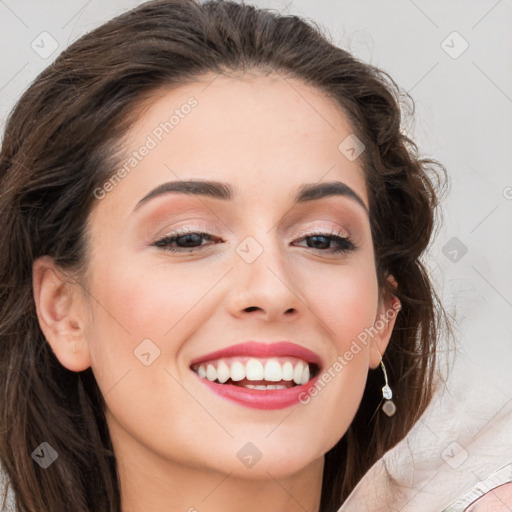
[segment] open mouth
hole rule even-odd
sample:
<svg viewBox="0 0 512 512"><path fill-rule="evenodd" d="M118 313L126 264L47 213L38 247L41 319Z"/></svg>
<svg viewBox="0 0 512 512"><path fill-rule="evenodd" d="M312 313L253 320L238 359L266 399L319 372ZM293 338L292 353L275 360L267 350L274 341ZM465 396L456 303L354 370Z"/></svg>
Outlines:
<svg viewBox="0 0 512 512"><path fill-rule="evenodd" d="M319 373L319 367L314 363L290 356L286 357L259 358L253 357L232 357L203 362L191 366L191 370L197 373L199 377L220 384L224 384L258 390L269 390L286 389L306 384Z"/></svg>

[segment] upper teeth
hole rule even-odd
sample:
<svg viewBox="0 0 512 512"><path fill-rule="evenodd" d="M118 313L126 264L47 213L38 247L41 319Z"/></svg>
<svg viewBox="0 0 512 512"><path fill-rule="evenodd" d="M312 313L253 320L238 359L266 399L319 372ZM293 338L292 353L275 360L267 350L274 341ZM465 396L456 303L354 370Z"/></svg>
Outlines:
<svg viewBox="0 0 512 512"><path fill-rule="evenodd" d="M278 382L282 380L289 381L293 381L298 385L306 384L310 379L310 371L308 363L302 360L290 359L285 360L281 363L278 359L274 358L269 359L264 362L255 358L249 358L245 363L239 360L228 360L222 359L218 361L217 366L213 363L205 363L201 364L195 369L201 378L206 378L211 381L219 380L217 382L224 383L230 379L234 381L240 381L244 379L256 381L264 380L274 382Z"/></svg>

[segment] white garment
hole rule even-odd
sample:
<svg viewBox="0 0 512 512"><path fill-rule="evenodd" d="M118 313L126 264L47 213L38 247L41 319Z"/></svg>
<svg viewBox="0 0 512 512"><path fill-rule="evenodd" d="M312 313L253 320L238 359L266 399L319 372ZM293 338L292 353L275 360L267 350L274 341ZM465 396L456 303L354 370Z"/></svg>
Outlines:
<svg viewBox="0 0 512 512"><path fill-rule="evenodd" d="M0 512L16 512L14 500L14 496L11 488L9 487L5 503L2 509L3 500L3 496L8 482L8 479L0 465Z"/></svg>
<svg viewBox="0 0 512 512"><path fill-rule="evenodd" d="M457 365L459 376L442 385L428 408L406 437L372 466L359 482L338 512L441 512L472 489L475 485L512 462L512 393L506 394L480 376L479 368L469 361L459 361Z"/></svg>

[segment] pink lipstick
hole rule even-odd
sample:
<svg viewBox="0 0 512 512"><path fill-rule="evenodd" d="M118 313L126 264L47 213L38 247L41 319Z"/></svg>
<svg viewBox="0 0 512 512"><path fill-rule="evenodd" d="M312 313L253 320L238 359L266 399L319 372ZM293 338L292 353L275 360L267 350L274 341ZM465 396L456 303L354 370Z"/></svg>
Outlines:
<svg viewBox="0 0 512 512"><path fill-rule="evenodd" d="M264 343L249 341L218 350L194 359L190 364L190 368L209 389L222 397L248 407L270 410L283 408L299 403L299 395L313 385L316 380L322 365L321 358L309 349L287 341L272 343Z"/></svg>

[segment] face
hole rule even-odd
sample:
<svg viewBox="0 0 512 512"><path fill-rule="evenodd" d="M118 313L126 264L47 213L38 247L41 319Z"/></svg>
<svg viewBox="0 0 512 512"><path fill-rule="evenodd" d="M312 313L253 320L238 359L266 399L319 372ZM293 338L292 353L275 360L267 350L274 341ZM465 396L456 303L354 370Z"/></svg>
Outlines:
<svg viewBox="0 0 512 512"><path fill-rule="evenodd" d="M390 304L380 300L370 228L365 180L359 159L348 158L338 147L354 131L338 107L320 92L296 80L250 74L237 77L208 76L199 82L156 95L129 133L117 178L101 188L89 222L88 292L84 300L83 337L79 352L84 367L91 366L106 402L107 421L116 448L127 460L170 467L200 468L248 478L286 477L319 463L325 453L344 435L358 409L370 366L376 368L380 360L375 344L384 352L392 322L363 344L361 333L374 325ZM296 201L304 186L317 186L337 182L336 193L307 195ZM192 188L177 190L189 181L223 183L223 187ZM244 462L259 452L262 458L252 467ZM276 385L278 389L252 389L245 386Z"/></svg>

